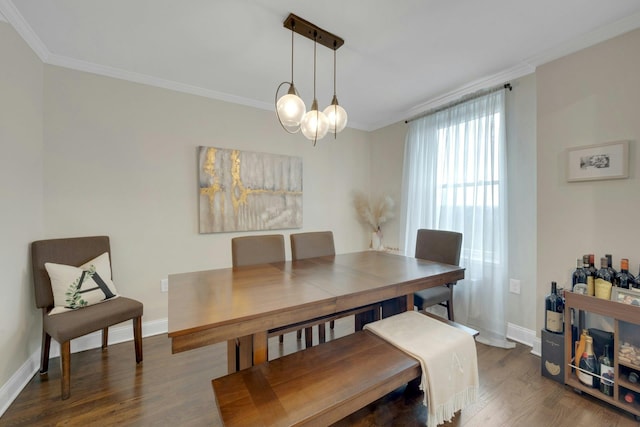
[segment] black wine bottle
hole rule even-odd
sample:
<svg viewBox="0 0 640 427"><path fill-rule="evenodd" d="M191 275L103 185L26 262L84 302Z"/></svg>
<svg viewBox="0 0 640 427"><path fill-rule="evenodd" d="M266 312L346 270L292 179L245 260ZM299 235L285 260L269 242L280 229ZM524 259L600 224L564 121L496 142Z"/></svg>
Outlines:
<svg viewBox="0 0 640 427"><path fill-rule="evenodd" d="M617 282L619 287L622 288L629 289L632 285L634 281L633 277L628 271L628 259L621 259L620 271L617 276Z"/></svg>
<svg viewBox="0 0 640 427"><path fill-rule="evenodd" d="M587 255L588 259L587 276L587 295L594 296L595 294L595 281L597 270L594 265L594 254Z"/></svg>
<svg viewBox="0 0 640 427"><path fill-rule="evenodd" d="M609 346L607 343L604 347L604 351L602 355L598 359L599 366L601 379L599 388L602 393L608 396L613 396L613 390L614 368L609 355L610 353Z"/></svg>
<svg viewBox="0 0 640 427"><path fill-rule="evenodd" d="M560 334L564 333L564 303L562 297L558 295L556 282L551 282L551 293L545 297L545 329L550 332Z"/></svg>
<svg viewBox="0 0 640 427"><path fill-rule="evenodd" d="M572 291L576 284L583 284L586 288L587 282L587 274L585 269L584 264L582 259L577 259L577 263L576 268L572 275Z"/></svg>
<svg viewBox="0 0 640 427"><path fill-rule="evenodd" d="M613 286L617 286L617 280L616 278L618 273L612 266L612 255L610 254L606 254L605 256L607 259L607 268L612 278L612 284Z"/></svg>
<svg viewBox="0 0 640 427"><path fill-rule="evenodd" d="M595 284L595 296L599 298L609 300L611 296L611 292L612 284L613 279L607 267L607 258L602 256L601 261L601 268L597 271L596 275Z"/></svg>

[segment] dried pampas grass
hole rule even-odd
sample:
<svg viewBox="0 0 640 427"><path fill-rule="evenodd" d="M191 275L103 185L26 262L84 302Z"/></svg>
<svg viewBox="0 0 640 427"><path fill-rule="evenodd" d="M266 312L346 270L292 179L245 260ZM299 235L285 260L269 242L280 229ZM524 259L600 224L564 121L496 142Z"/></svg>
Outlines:
<svg viewBox="0 0 640 427"><path fill-rule="evenodd" d="M363 192L356 191L353 195L353 202L361 222L371 227L373 231L377 231L380 227L383 224L394 217L393 206L394 208L394 200L389 196L384 196L379 198L372 204L367 196Z"/></svg>

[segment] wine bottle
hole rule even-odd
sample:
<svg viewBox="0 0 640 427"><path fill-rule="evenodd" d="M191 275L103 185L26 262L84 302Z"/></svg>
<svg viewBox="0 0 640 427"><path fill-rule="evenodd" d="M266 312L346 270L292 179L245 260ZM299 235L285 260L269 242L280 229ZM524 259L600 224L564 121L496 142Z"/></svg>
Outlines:
<svg viewBox="0 0 640 427"><path fill-rule="evenodd" d="M550 332L560 334L564 333L564 302L557 292L557 284L555 281L551 283L551 293L545 297L545 329Z"/></svg>
<svg viewBox="0 0 640 427"><path fill-rule="evenodd" d="M580 359L579 364L578 377L580 381L585 385L593 388L597 387L596 377L592 376L598 374L597 362L593 350L593 340L591 336L587 335L585 337L585 349Z"/></svg>
<svg viewBox="0 0 640 427"><path fill-rule="evenodd" d="M586 336L588 336L588 331L587 329L583 329L581 334L576 344L575 355L575 364L578 365L582 354L584 353L586 345ZM580 371L576 371L576 375L578 375Z"/></svg>
<svg viewBox="0 0 640 427"><path fill-rule="evenodd" d="M600 269L596 272L596 278L594 283L595 287L595 296L602 299L610 300L613 278L612 278L608 268L608 262L606 257L601 257L601 265Z"/></svg>
<svg viewBox="0 0 640 427"><path fill-rule="evenodd" d="M585 256L589 257L588 258L587 277L587 295L594 296L595 294L595 280L597 271L594 265L594 254L590 254Z"/></svg>
<svg viewBox="0 0 640 427"><path fill-rule="evenodd" d="M587 274L584 268L582 259L577 259L577 263L576 268L572 275L572 291L576 284L582 284L587 285Z"/></svg>
<svg viewBox="0 0 640 427"><path fill-rule="evenodd" d="M601 379L600 380L600 391L608 396L613 396L613 390L614 368L609 355L609 346L607 343L604 347L604 351L602 355L598 359L599 366Z"/></svg>
<svg viewBox="0 0 640 427"><path fill-rule="evenodd" d="M613 286L617 286L617 280L616 278L618 273L612 266L612 255L610 254L606 254L605 256L607 259L607 269L608 269L612 279L612 284Z"/></svg>
<svg viewBox="0 0 640 427"><path fill-rule="evenodd" d="M617 276L618 287L622 288L629 289L632 285L634 281L633 276L629 274L628 269L628 259L621 259L620 271Z"/></svg>

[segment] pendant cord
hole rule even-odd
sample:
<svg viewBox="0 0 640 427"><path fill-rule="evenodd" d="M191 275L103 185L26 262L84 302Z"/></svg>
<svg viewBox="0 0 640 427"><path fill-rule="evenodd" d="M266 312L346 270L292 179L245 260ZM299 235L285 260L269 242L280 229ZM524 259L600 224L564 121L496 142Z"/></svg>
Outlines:
<svg viewBox="0 0 640 427"><path fill-rule="evenodd" d="M334 58L333 71L333 75L334 93L334 97L336 94L336 51L334 48ZM335 41L334 44L335 46Z"/></svg>
<svg viewBox="0 0 640 427"><path fill-rule="evenodd" d="M314 39L314 79L313 77L314 85L314 89L313 93L314 101L316 98L316 58L317 40L315 36Z"/></svg>
<svg viewBox="0 0 640 427"><path fill-rule="evenodd" d="M292 24L291 39L291 82L293 85L294 79L294 32L295 24Z"/></svg>

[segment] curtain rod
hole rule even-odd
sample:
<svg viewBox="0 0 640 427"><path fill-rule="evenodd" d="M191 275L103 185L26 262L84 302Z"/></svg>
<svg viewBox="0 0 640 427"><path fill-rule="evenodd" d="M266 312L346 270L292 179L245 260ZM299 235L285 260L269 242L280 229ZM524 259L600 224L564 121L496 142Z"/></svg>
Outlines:
<svg viewBox="0 0 640 427"><path fill-rule="evenodd" d="M498 91L503 89L512 91L512 86L509 82L504 84L485 89L480 90L464 96L459 99L438 107L432 109L411 118L405 120L405 124L410 122L427 116L444 110L463 103L481 96Z"/></svg>

